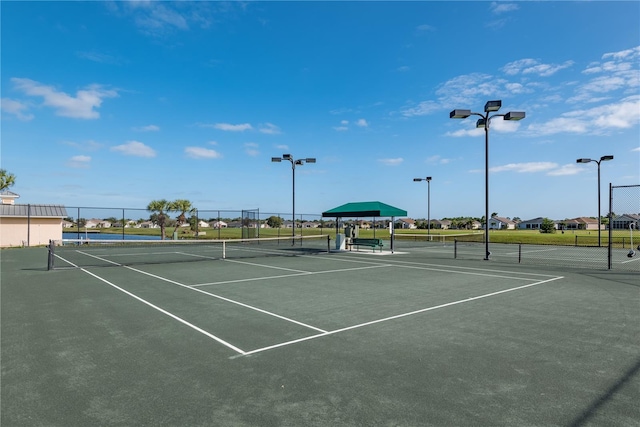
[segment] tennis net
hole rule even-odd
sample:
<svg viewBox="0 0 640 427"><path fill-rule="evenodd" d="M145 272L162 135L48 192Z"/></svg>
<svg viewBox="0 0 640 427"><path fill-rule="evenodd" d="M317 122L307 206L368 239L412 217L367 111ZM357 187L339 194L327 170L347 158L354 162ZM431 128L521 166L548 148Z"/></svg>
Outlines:
<svg viewBox="0 0 640 427"><path fill-rule="evenodd" d="M475 232L473 233L451 233L443 234L433 233L429 234L425 233L395 233L394 238L395 242L400 246L405 247L417 247L426 245L431 243L452 244L456 241L469 242L483 242L483 232Z"/></svg>
<svg viewBox="0 0 640 427"><path fill-rule="evenodd" d="M218 240L121 240L73 239L51 240L48 249L48 269L117 266L144 264L155 264L249 258L306 255L330 252L330 236L326 235L309 236Z"/></svg>

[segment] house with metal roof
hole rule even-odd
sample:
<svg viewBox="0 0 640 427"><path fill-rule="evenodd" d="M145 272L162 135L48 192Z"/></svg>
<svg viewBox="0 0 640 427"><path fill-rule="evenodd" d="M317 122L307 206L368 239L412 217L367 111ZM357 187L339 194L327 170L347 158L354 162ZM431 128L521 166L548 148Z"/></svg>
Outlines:
<svg viewBox="0 0 640 427"><path fill-rule="evenodd" d="M18 194L5 190L0 193L0 247L35 246L48 244L50 240L62 240L63 221L68 215L65 207L60 205L15 204L15 199L19 198Z"/></svg>

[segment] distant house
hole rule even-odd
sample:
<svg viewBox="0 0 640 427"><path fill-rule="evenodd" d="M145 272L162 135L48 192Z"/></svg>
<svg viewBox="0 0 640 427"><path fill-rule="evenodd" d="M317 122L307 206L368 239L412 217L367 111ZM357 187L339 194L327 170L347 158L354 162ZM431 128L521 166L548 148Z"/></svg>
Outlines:
<svg viewBox="0 0 640 427"><path fill-rule="evenodd" d="M143 221L137 225L137 228L141 228L150 229L159 228L159 225L156 224L151 221Z"/></svg>
<svg viewBox="0 0 640 427"><path fill-rule="evenodd" d="M430 219L431 227L431 229L439 229L443 230L450 229L451 227L451 221L446 219L440 220L434 219Z"/></svg>
<svg viewBox="0 0 640 427"><path fill-rule="evenodd" d="M562 227L567 230L598 230L598 221L596 218L578 217L578 218L563 220L565 221L559 221L563 224ZM600 228L604 228L603 224Z"/></svg>
<svg viewBox="0 0 640 427"><path fill-rule="evenodd" d="M493 216L489 221L489 229L516 229L516 223L510 219L497 216Z"/></svg>
<svg viewBox="0 0 640 427"><path fill-rule="evenodd" d="M611 223L611 229L618 230L628 230L631 224L635 224L634 225L635 230L638 230L640 226L640 214L622 214L624 215L619 215L612 218Z"/></svg>
<svg viewBox="0 0 640 427"><path fill-rule="evenodd" d="M5 190L0 193L0 247L43 245L48 244L50 240L62 240L63 221L68 215L64 206L56 205L15 204L15 199L19 198L18 194Z"/></svg>
<svg viewBox="0 0 640 427"><path fill-rule="evenodd" d="M396 228L403 229L416 229L417 227L414 220L410 218L400 218L395 221L395 224Z"/></svg>
<svg viewBox="0 0 640 427"><path fill-rule="evenodd" d="M543 222L545 218L539 217L536 218L519 222L517 226L518 229L533 230L540 230ZM557 223L554 228L558 228Z"/></svg>
<svg viewBox="0 0 640 427"><path fill-rule="evenodd" d="M212 221L211 223L210 221L210 226L215 229L227 228L228 226L228 224L226 222L222 221Z"/></svg>

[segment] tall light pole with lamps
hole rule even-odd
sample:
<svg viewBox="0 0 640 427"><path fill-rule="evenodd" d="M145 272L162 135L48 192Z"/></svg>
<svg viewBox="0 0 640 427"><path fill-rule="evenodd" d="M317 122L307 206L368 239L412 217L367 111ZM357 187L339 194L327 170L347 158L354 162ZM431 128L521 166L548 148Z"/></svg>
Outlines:
<svg viewBox="0 0 640 427"><path fill-rule="evenodd" d="M597 164L598 196L598 246L601 246L601 195L600 172L600 165L602 161L608 161L614 159L614 155L605 155L598 160L587 158L580 158L575 161L578 163L587 163L594 162Z"/></svg>
<svg viewBox="0 0 640 427"><path fill-rule="evenodd" d="M430 183L432 179L432 177L428 177L424 178L414 178L413 181L416 182L426 181L428 184L428 201L427 208L428 206L427 224L428 234L430 237L430 227L431 229L430 220Z"/></svg>
<svg viewBox="0 0 640 427"><path fill-rule="evenodd" d="M485 256L484 260L489 260L490 256L489 245L489 131L491 119L495 117L503 117L504 120L517 121L525 118L525 112L509 112L505 114L490 114L499 110L502 104L502 100L495 100L486 102L484 109L484 114L473 112L470 110L457 109L450 112L450 118L463 119L475 114L481 118L476 121L476 128L485 128Z"/></svg>
<svg viewBox="0 0 640 427"><path fill-rule="evenodd" d="M316 163L316 158L308 158L295 160L291 154L283 154L282 157L272 157L271 160L273 162L280 162L284 160L290 161L292 168L292 235L295 240L295 175L295 170L296 166L300 166L306 163Z"/></svg>

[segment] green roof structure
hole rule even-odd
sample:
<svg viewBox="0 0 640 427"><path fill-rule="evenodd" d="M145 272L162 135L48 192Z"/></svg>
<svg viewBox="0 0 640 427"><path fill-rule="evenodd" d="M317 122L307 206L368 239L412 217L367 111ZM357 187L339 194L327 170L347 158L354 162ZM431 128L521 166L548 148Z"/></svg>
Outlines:
<svg viewBox="0 0 640 427"><path fill-rule="evenodd" d="M378 201L371 201L369 202L354 202L345 204L322 213L322 217L332 217L336 218L351 217L396 217L407 216L407 211L383 203Z"/></svg>

